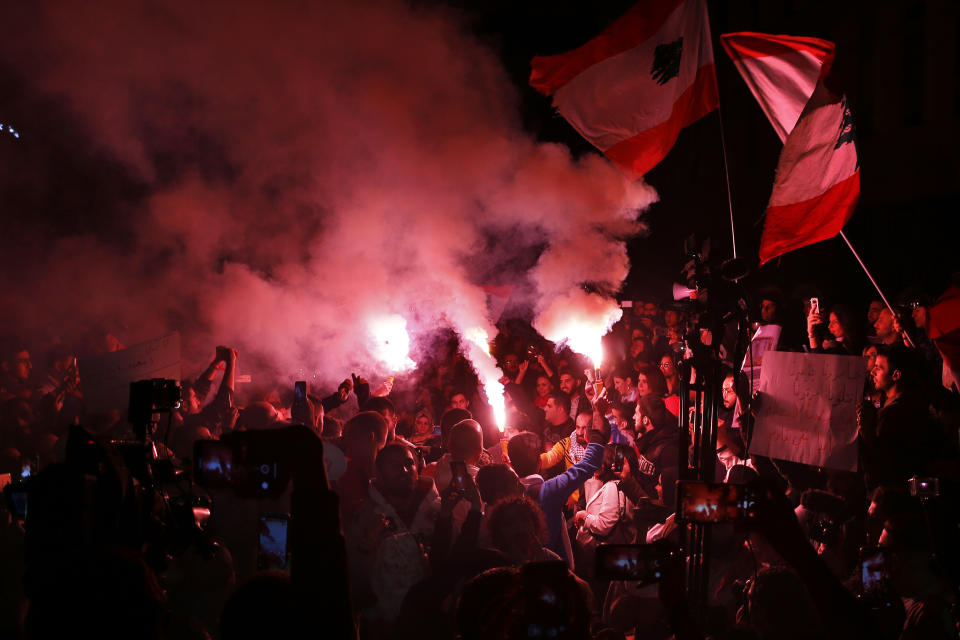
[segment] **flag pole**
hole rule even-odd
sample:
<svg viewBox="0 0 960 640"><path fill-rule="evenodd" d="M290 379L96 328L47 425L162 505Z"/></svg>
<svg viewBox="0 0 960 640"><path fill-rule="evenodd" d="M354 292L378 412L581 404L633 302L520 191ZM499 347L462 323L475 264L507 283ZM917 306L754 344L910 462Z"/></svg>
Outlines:
<svg viewBox="0 0 960 640"><path fill-rule="evenodd" d="M732 203L732 198L730 182L724 129L722 113L722 107L718 105L717 109L720 127L720 134L727 195L730 220L731 238L733 253L733 258L737 259L737 251L735 235L734 217Z"/></svg>
<svg viewBox="0 0 960 640"><path fill-rule="evenodd" d="M884 303L890 311L895 318L897 314L893 307L886 297L876 281L859 255L851 243L842 229L838 233L843 239L877 291ZM903 332L906 340L911 347L915 346L910 336Z"/></svg>
<svg viewBox="0 0 960 640"><path fill-rule="evenodd" d="M719 98L719 84L716 73L716 66L714 66L714 77L717 89L717 111L719 120L721 144L729 213L730 219L731 239L733 259L737 259L737 251L731 188L728 165L722 110ZM707 35L712 53L714 48L711 28L710 30L709 10L705 2L703 8L705 14Z"/></svg>

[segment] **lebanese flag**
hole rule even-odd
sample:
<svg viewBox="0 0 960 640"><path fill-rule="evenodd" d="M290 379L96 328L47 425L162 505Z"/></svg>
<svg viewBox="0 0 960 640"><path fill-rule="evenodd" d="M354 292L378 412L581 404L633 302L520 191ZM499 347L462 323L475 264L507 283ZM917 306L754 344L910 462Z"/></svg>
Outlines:
<svg viewBox="0 0 960 640"><path fill-rule="evenodd" d="M631 178L641 177L663 159L675 143L681 129L701 118L717 107L719 103L708 17L704 0L644 0L636 5L599 35L577 49L562 54L533 58L530 84L543 94L553 96L553 106L577 131Z"/></svg>
<svg viewBox="0 0 960 640"><path fill-rule="evenodd" d="M836 236L850 218L857 204L860 189L858 160L852 116L844 98L827 87L834 56L834 44L820 39L750 33L723 34L721 42L776 131L784 142L768 207L759 251L761 265L782 254Z"/></svg>

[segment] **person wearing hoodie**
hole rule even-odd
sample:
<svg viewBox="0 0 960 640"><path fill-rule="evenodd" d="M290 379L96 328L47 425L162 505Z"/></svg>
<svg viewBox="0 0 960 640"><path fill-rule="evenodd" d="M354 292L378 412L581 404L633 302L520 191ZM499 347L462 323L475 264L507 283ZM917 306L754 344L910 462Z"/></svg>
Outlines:
<svg viewBox="0 0 960 640"><path fill-rule="evenodd" d="M657 487L659 486L662 505L674 505L676 498L676 483L679 473L679 445L680 431L675 417L667 410L662 397L651 394L642 397L636 407L634 417L635 426L638 436L636 443L639 466L637 476L646 494L652 497L657 495Z"/></svg>
<svg viewBox="0 0 960 640"><path fill-rule="evenodd" d="M547 547L573 566L573 556L563 512L564 505L573 492L580 488L600 467L603 461L604 447L609 437L604 416L606 411L605 400L601 395L595 402L593 427L588 432L588 445L582 459L564 472L548 480L539 475L541 446L539 436L529 432L524 432L512 437L508 443L508 456L524 487L524 493L536 502L545 515L549 535Z"/></svg>

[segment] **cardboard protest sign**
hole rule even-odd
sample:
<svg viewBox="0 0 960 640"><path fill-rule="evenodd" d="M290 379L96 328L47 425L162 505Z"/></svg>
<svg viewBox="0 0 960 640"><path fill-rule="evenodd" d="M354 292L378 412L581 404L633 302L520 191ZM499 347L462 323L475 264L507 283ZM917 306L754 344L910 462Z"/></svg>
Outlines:
<svg viewBox="0 0 960 640"><path fill-rule="evenodd" d="M852 471L857 471L857 407L861 400L866 371L866 363L863 357L770 351L765 353L760 378L761 402L750 445L750 453L817 466Z"/></svg>
<svg viewBox="0 0 960 640"><path fill-rule="evenodd" d="M743 372L751 382L751 393L757 392L760 385L760 375L764 354L768 351L773 351L777 348L782 329L781 325L771 324L759 326L751 341L749 349L745 355L741 368Z"/></svg>
<svg viewBox="0 0 960 640"><path fill-rule="evenodd" d="M128 408L130 383L139 380L160 378L180 380L181 374L180 354L181 350L179 333L174 333L132 346L126 349L107 353L82 356L78 361L82 389L88 412L101 412L118 409L125 412Z"/></svg>

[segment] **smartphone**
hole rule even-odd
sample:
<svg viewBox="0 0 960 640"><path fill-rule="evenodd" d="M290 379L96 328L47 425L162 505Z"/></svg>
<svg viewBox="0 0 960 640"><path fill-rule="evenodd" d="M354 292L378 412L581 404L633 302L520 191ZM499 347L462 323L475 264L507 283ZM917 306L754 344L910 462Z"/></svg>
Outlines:
<svg viewBox="0 0 960 640"><path fill-rule="evenodd" d="M291 422L312 428L316 426L314 422L315 418L307 398L307 390L306 381L296 381L294 387L294 398L291 405L290 412Z"/></svg>
<svg viewBox="0 0 960 640"><path fill-rule="evenodd" d="M596 547L595 560L595 576L601 580L615 580L638 581L647 583L659 581L667 564L674 552L668 547L662 544L602 544Z"/></svg>
<svg viewBox="0 0 960 640"><path fill-rule="evenodd" d="M450 460L451 476L450 487L458 491L462 492L466 482L467 471L465 461Z"/></svg>
<svg viewBox="0 0 960 640"><path fill-rule="evenodd" d="M25 482L11 482L4 486L3 491L6 506L10 514L16 519L25 519L28 511L28 490Z"/></svg>
<svg viewBox="0 0 960 640"><path fill-rule="evenodd" d="M887 550L882 547L862 547L860 551L860 559L862 594L864 598L881 600L889 594L889 586L890 578L887 566Z"/></svg>
<svg viewBox="0 0 960 640"><path fill-rule="evenodd" d="M20 475L20 479L25 479L31 476L33 470L30 462L24 462L21 468Z"/></svg>
<svg viewBox="0 0 960 640"><path fill-rule="evenodd" d="M291 476L278 462L273 451L263 445L268 441L263 438L269 431L254 431L231 432L229 440L199 440L194 442L193 479L200 486L217 489L232 488L240 495L251 496L261 496L265 494L278 494L283 491Z"/></svg>
<svg viewBox="0 0 960 640"><path fill-rule="evenodd" d="M819 315L820 313L819 299L815 297L810 299L811 313Z"/></svg>
<svg viewBox="0 0 960 640"><path fill-rule="evenodd" d="M212 488L226 488L235 487L240 478L236 449L232 443L227 443L217 440L199 440L194 443L194 456L193 463L194 481L201 486Z"/></svg>
<svg viewBox="0 0 960 640"><path fill-rule="evenodd" d="M258 570L286 570L289 556L287 537L290 517L286 514L264 514L260 516L258 540L258 553L257 566Z"/></svg>
<svg viewBox="0 0 960 640"><path fill-rule="evenodd" d="M294 387L295 400L305 400L307 397L307 385L306 381L296 381Z"/></svg>
<svg viewBox="0 0 960 640"><path fill-rule="evenodd" d="M685 522L706 523L732 522L752 517L755 512L758 497L748 485L720 483L694 482L680 482L678 484L678 517Z"/></svg>
<svg viewBox="0 0 960 640"><path fill-rule="evenodd" d="M615 473L619 473L623 471L624 465L624 453L622 449L618 446L615 452L615 458L613 464L612 471Z"/></svg>

